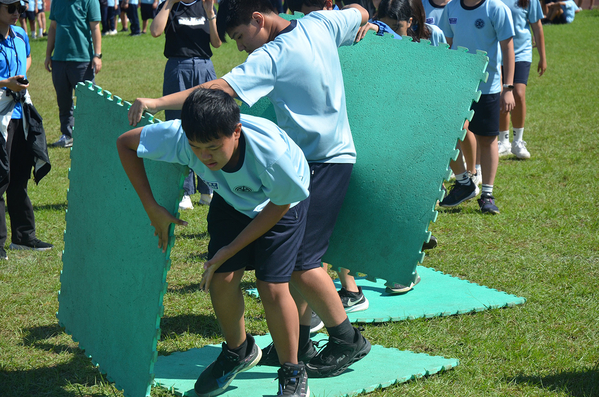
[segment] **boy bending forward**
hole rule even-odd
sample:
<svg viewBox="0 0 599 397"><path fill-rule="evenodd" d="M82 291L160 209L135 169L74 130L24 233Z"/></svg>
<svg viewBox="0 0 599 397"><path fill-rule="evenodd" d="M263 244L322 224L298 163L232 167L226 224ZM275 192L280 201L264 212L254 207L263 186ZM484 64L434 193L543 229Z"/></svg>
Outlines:
<svg viewBox="0 0 599 397"><path fill-rule="evenodd" d="M297 360L299 318L288 284L296 262L297 251L303 240L307 207L303 200L307 198L310 179L308 164L300 148L280 129L268 120L240 114L238 105L232 97L220 90L197 89L186 99L182 109L181 119L134 129L118 138L117 144L122 164L144 207L159 238L159 246L165 251L168 241L168 230L171 223L186 225L184 221L175 218L155 201L143 165L143 158L187 165L215 190L207 219L210 238L208 257L200 286L209 291L214 309L225 338L220 355L199 377L194 388L198 396L213 396L223 392L239 372L248 370L259 362L262 353L252 336L245 333L243 297L239 284L246 267L255 268L257 285L265 310L267 323L280 358L279 381L279 394L307 396L309 392L304 364Z"/></svg>

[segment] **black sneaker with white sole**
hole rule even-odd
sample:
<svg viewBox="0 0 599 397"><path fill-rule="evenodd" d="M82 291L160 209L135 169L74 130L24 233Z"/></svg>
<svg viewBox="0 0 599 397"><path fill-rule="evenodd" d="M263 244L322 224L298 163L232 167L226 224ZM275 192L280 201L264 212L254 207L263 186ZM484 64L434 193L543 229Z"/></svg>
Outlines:
<svg viewBox="0 0 599 397"><path fill-rule="evenodd" d="M323 322L317 314L313 311L312 312L311 316L310 333L311 335L316 333L325 326Z"/></svg>
<svg viewBox="0 0 599 397"><path fill-rule="evenodd" d="M352 292L348 291L344 288L338 291L339 296L343 304L346 313L361 311L366 310L369 306L369 302L364 295L361 287L358 287L358 292Z"/></svg>
<svg viewBox="0 0 599 397"><path fill-rule="evenodd" d="M278 367L281 365L279 359L274 343L270 343L269 345L262 349L262 357L258 365L263 366L273 366ZM301 361L305 363L309 362L313 358L318 354L315 348L315 343L310 339L306 346L302 351L298 351L298 361Z"/></svg>
<svg viewBox="0 0 599 397"><path fill-rule="evenodd" d="M53 245L49 243L44 242L36 238L26 242L20 242L16 243L14 242L9 245L9 249L14 250L29 250L44 251L52 249Z"/></svg>
<svg viewBox="0 0 599 397"><path fill-rule="evenodd" d="M453 207L458 205L465 201L469 200L477 196L479 192L478 186L470 179L467 184L462 184L457 181L451 186L449 193L439 204L439 206L444 207Z"/></svg>
<svg viewBox="0 0 599 397"><path fill-rule="evenodd" d="M355 337L353 343L349 343L330 336L328 343L310 362L306 364L306 370L310 378L320 378L336 376L344 372L349 366L363 358L370 352L371 348L370 342L364 338L358 330L354 328L355 330Z"/></svg>
<svg viewBox="0 0 599 397"><path fill-rule="evenodd" d="M197 380L194 387L195 392L198 397L211 397L223 393L238 374L248 370L257 365L261 358L261 350L255 343L254 339L251 335L246 334L248 344L247 348L250 352L246 357L242 359L235 353L229 350L225 342L222 345L222 351L215 361L208 366L202 373Z"/></svg>
<svg viewBox="0 0 599 397"><path fill-rule="evenodd" d="M305 368L304 362L300 362L297 364L285 363L278 371L279 389L277 394L278 396L299 397L309 397L310 393L307 380L308 378Z"/></svg>

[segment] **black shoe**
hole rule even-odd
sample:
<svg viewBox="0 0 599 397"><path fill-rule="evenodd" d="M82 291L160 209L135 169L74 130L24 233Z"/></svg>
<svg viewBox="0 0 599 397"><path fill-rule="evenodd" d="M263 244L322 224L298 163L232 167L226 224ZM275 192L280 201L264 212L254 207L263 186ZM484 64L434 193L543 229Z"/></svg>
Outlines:
<svg viewBox="0 0 599 397"><path fill-rule="evenodd" d="M211 397L223 393L236 376L237 374L248 370L255 366L261 359L261 350L255 343L254 339L251 335L246 334L248 344L247 349L251 352L244 359L240 359L238 355L228 349L226 343L222 343L222 351L218 358L205 369L196 381L194 388L196 394L200 397Z"/></svg>
<svg viewBox="0 0 599 397"><path fill-rule="evenodd" d="M129 36L139 36L142 34L138 32L139 33L130 33Z"/></svg>
<svg viewBox="0 0 599 397"><path fill-rule="evenodd" d="M313 311L312 312L311 316L310 333L311 335L316 333L325 326L324 325L324 324L318 315Z"/></svg>
<svg viewBox="0 0 599 397"><path fill-rule="evenodd" d="M276 349L273 342L269 344L269 345L262 350L262 357L258 365L263 366L273 366L277 367L281 366ZM298 361L306 363L308 362L318 354L314 346L316 344L310 339L306 347L303 351L298 351Z"/></svg>
<svg viewBox="0 0 599 397"><path fill-rule="evenodd" d="M453 207L458 205L465 201L473 198L477 196L479 191L478 186L470 180L467 184L462 184L456 181L450 189L449 194L438 204L442 207Z"/></svg>
<svg viewBox="0 0 599 397"><path fill-rule="evenodd" d="M53 245L49 243L44 242L36 238L35 238L27 242L12 243L9 245L9 249L14 250L29 250L44 251L52 249Z"/></svg>
<svg viewBox="0 0 599 397"><path fill-rule="evenodd" d="M482 213L498 214L500 213L498 208L495 204L495 200L493 196L490 194L482 194L480 198L481 199L478 199L479 206Z"/></svg>
<svg viewBox="0 0 599 397"><path fill-rule="evenodd" d="M351 365L366 356L371 351L371 345L369 341L364 338L358 330L354 328L356 334L354 343L348 343L330 336L328 343L310 362L306 364L306 370L309 376L315 378L320 378L336 376L342 373Z"/></svg>
<svg viewBox="0 0 599 397"><path fill-rule="evenodd" d="M427 250L429 250L435 248L438 244L438 242L435 236L431 235L429 241L424 243L422 247L422 251Z"/></svg>
<svg viewBox="0 0 599 397"><path fill-rule="evenodd" d="M344 308L347 313L361 311L366 310L369 306L369 301L365 297L362 292L362 288L358 286L358 293L348 291L344 288L338 291L339 296L343 304Z"/></svg>
<svg viewBox="0 0 599 397"><path fill-rule="evenodd" d="M8 260L8 257L6 252L4 248L0 248L0 260Z"/></svg>
<svg viewBox="0 0 599 397"><path fill-rule="evenodd" d="M278 371L279 389L277 394L278 396L301 397L310 397L310 391L307 383L308 377L305 368L304 362L300 362L297 364L285 363Z"/></svg>
<svg viewBox="0 0 599 397"><path fill-rule="evenodd" d="M121 32L127 32L130 30L128 28L125 28L121 29Z"/></svg>

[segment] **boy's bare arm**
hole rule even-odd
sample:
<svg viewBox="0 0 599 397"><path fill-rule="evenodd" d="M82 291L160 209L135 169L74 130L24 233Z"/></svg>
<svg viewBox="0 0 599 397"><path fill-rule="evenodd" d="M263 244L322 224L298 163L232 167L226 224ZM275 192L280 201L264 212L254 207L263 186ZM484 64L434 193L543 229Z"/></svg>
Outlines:
<svg viewBox="0 0 599 397"><path fill-rule="evenodd" d="M168 237L170 225L172 223L185 226L188 223L172 216L168 210L158 204L154 197L150 186L142 159L137 156L137 150L140 140L140 135L142 128L136 128L125 133L117 139L117 147L123 167L131 183L139 197L145 210L149 217L152 225L155 229L155 235L158 236L158 245L164 253L168 245Z"/></svg>
<svg viewBox="0 0 599 397"><path fill-rule="evenodd" d="M180 110L187 97L198 88L220 89L233 97L237 97L237 94L225 80L221 79L216 79L186 90L154 99L150 98L137 98L129 110L128 115L129 122L131 126L135 126L140 121L144 111L151 113L155 113L161 110Z"/></svg>
<svg viewBox="0 0 599 397"><path fill-rule="evenodd" d="M241 232L231 243L223 247L208 261L204 263L205 272L200 283L200 288L208 291L213 274L222 264L248 245L260 237L272 228L286 213L289 209L291 205L277 205L269 202L263 209Z"/></svg>
<svg viewBox="0 0 599 397"><path fill-rule="evenodd" d="M513 38L511 37L500 42L502 52L503 60L504 83L508 85L513 85L515 65L515 57L513 45ZM501 95L500 104L502 112L507 113L512 111L515 106L515 100L511 89L503 89Z"/></svg>
<svg viewBox="0 0 599 397"><path fill-rule="evenodd" d="M544 33L541 20L539 20L535 23L531 24L531 26L535 40L536 45L539 55L539 62L537 68L540 77L545 73L547 66L545 47L544 37Z"/></svg>

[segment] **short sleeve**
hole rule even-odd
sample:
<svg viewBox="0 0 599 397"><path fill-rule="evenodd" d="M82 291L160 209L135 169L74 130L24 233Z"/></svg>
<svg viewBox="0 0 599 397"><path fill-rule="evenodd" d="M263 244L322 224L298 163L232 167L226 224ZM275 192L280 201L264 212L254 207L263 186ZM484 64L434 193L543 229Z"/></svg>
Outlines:
<svg viewBox="0 0 599 397"><path fill-rule="evenodd" d="M310 17L318 18L325 22L326 25L335 40L337 47L353 44L362 20L362 14L355 8L349 8L339 11L319 11L310 13Z"/></svg>
<svg viewBox="0 0 599 397"><path fill-rule="evenodd" d="M515 36L515 33L511 10L507 6L500 2L498 2L498 7L495 8L493 21L496 34L498 41L503 41Z"/></svg>
<svg viewBox="0 0 599 397"><path fill-rule="evenodd" d="M189 165L191 157L191 150L185 134L181 128L179 119L166 122L153 124L143 127L140 136L140 142L137 151L138 157L159 161Z"/></svg>
<svg viewBox="0 0 599 397"><path fill-rule="evenodd" d="M100 5L99 1L94 0L90 0L88 4L89 7L88 12L88 17L87 22L92 22L101 21L101 18Z"/></svg>
<svg viewBox="0 0 599 397"><path fill-rule="evenodd" d="M531 0L529 4L528 16L528 20L530 24L535 23L539 20L543 18L543 13L541 5L539 0Z"/></svg>
<svg viewBox="0 0 599 397"><path fill-rule="evenodd" d="M272 58L264 49L260 48L248 56L247 61L238 66L222 77L231 87L234 90L241 100L251 107L261 98L267 95L274 89L274 85L276 81L276 68Z"/></svg>
<svg viewBox="0 0 599 397"><path fill-rule="evenodd" d="M442 14L438 22L438 26L441 30L443 34L446 38L453 38L453 31L450 26L449 21L448 8L447 5L444 9Z"/></svg>
<svg viewBox="0 0 599 397"><path fill-rule="evenodd" d="M283 156L275 164L265 170L260 179L264 187L264 192L273 204L280 205L292 204L303 200L308 197L307 184L301 178L296 171L296 167L288 157ZM307 168L307 162L303 163ZM309 175L308 171L305 175Z"/></svg>

